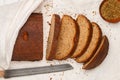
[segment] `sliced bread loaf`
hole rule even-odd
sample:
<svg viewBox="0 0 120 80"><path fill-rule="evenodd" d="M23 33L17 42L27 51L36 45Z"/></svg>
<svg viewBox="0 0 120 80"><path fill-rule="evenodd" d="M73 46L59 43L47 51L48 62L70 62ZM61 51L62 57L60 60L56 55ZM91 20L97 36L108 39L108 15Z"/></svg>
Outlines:
<svg viewBox="0 0 120 80"><path fill-rule="evenodd" d="M108 53L109 46L109 42L107 37L105 36L103 36L102 40L96 52L89 61L84 64L82 68L85 69L91 69L97 66L102 63L103 59L104 60Z"/></svg>
<svg viewBox="0 0 120 80"><path fill-rule="evenodd" d="M46 55L46 59L49 60L55 59L54 58L56 51L57 47L58 39L60 28L60 16L55 14L54 13L52 17L51 24L49 34L47 45Z"/></svg>
<svg viewBox="0 0 120 80"><path fill-rule="evenodd" d="M77 31L80 30L76 28L78 27L76 24L75 20L71 17L67 15L64 15L62 18L61 24L61 28L58 40L58 44L57 49L55 56L56 57L54 58L59 60L68 58L70 55L71 57L71 55L74 51L75 50L78 39L77 36L78 38L79 31L77 35Z"/></svg>
<svg viewBox="0 0 120 80"><path fill-rule="evenodd" d="M120 20L120 0L103 0L103 1L100 6L100 13L103 19L109 22L116 23L114 22L119 22Z"/></svg>
<svg viewBox="0 0 120 80"><path fill-rule="evenodd" d="M80 56L84 53L88 46L91 40L92 32L92 27L90 21L83 15L79 15L77 19L77 23L79 27L80 32L79 39L77 47L75 51L71 57L74 58Z"/></svg>
<svg viewBox="0 0 120 80"><path fill-rule="evenodd" d="M100 28L97 24L97 23L92 22L93 31L92 36L92 38L90 43L87 49L82 56L81 56L77 58L76 59L77 62L86 62L87 61L93 56L97 49L101 41L102 37L102 32Z"/></svg>

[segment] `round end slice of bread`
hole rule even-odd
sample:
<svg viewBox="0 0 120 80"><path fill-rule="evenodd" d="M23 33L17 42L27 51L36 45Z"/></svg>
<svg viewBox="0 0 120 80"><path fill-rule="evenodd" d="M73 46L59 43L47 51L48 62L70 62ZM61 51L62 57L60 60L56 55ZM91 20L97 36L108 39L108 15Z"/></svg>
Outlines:
<svg viewBox="0 0 120 80"><path fill-rule="evenodd" d="M95 54L94 53L94 57L93 55L92 57L89 61L84 64L82 68L84 69L88 69L86 70L91 69L97 67L98 65L102 63L103 59L104 60L108 53L109 46L109 42L107 37L105 36L103 36L102 40Z"/></svg>
<svg viewBox="0 0 120 80"><path fill-rule="evenodd" d="M77 33L77 29L76 31L77 27L76 29L77 26L75 20L71 17L67 15L64 15L62 18L61 25L61 29L60 34L58 39L58 43L57 50L55 55L55 59L60 60L68 58L70 55L71 57L71 55L74 50L76 45L75 46L77 39L76 41Z"/></svg>
<svg viewBox="0 0 120 80"><path fill-rule="evenodd" d="M97 24L97 23L92 22L93 31L92 36L92 38L89 45L87 49L82 56L81 56L77 58L76 59L77 62L87 62L95 53L97 49L98 48L102 38L102 32L100 28Z"/></svg>
<svg viewBox="0 0 120 80"><path fill-rule="evenodd" d="M77 23L79 27L80 33L78 43L76 49L71 57L74 58L81 56L85 51L87 48L91 40L92 32L92 27L90 21L83 15L79 15L77 19Z"/></svg>
<svg viewBox="0 0 120 80"><path fill-rule="evenodd" d="M115 23L120 21L120 0L103 0L103 1L100 6L100 10L99 8L100 12L100 14L104 20L109 21L107 22Z"/></svg>
<svg viewBox="0 0 120 80"><path fill-rule="evenodd" d="M57 47L58 39L59 34L60 30L60 24L61 26L60 20L60 16L55 14L54 13L52 17L51 24L49 34L47 46L46 54L46 58L47 60L51 60L54 59Z"/></svg>

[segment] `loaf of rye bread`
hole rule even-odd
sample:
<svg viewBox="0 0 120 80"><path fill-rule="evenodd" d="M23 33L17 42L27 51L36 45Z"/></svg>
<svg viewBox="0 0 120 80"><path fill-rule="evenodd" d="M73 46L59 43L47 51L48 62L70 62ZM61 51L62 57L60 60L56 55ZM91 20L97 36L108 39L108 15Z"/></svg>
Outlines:
<svg viewBox="0 0 120 80"><path fill-rule="evenodd" d="M120 0L103 0L103 2L101 3L99 11L100 11L100 14L104 20L109 21L107 22L115 23L120 21Z"/></svg>
<svg viewBox="0 0 120 80"><path fill-rule="evenodd" d="M87 62L95 53L101 41L102 37L102 32L98 24L94 22L90 23L92 24L93 31L90 43L87 49L83 54L84 55L79 56L81 57L76 58L76 61L79 62Z"/></svg>
<svg viewBox="0 0 120 80"><path fill-rule="evenodd" d="M32 13L34 14L31 14L27 21L24 25L19 32L18 36L16 40L16 44L15 42L13 53L12 60L17 61L30 61L28 60L32 61L37 60L41 60L43 56L43 19L42 14L36 13Z"/></svg>
<svg viewBox="0 0 120 80"><path fill-rule="evenodd" d="M56 48L57 50L58 38L60 30L61 22L60 23L61 19L60 21L60 16L55 14L53 14L51 21L50 29L48 39L46 53L46 58L47 60L51 60L55 58Z"/></svg>

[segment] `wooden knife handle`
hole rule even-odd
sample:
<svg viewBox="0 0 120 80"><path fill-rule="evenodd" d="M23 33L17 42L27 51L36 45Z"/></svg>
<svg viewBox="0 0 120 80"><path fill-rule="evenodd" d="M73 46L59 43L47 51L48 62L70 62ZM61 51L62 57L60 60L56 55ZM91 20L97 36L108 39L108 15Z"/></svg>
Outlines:
<svg viewBox="0 0 120 80"><path fill-rule="evenodd" d="M4 77L4 71L0 71L0 77Z"/></svg>

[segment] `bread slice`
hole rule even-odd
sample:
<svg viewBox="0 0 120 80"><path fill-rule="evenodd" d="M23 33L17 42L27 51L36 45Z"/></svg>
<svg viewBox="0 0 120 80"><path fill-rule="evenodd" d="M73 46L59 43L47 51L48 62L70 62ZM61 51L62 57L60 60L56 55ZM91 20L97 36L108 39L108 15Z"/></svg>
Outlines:
<svg viewBox="0 0 120 80"><path fill-rule="evenodd" d="M92 38L90 43L87 49L82 56L81 56L77 58L76 59L77 62L86 62L87 61L93 56L97 49L101 41L102 37L102 32L100 28L97 24L97 23L92 22L93 31L92 36Z"/></svg>
<svg viewBox="0 0 120 80"><path fill-rule="evenodd" d="M85 69L91 69L97 66L102 63L103 59L104 60L108 53L109 46L109 42L107 37L105 36L103 36L102 40L96 52L92 58L87 62L84 64L82 68Z"/></svg>
<svg viewBox="0 0 120 80"><path fill-rule="evenodd" d="M120 0L103 0L103 1L100 6L100 13L103 19L109 22L116 23L114 22L119 22L120 20Z"/></svg>
<svg viewBox="0 0 120 80"><path fill-rule="evenodd" d="M62 18L61 25L61 29L60 34L58 39L58 43L57 50L55 55L55 59L60 60L68 58L70 55L71 57L71 55L74 51L76 47L77 42L78 40L77 41L78 37L77 39L79 33L79 31L77 35L77 31L80 30L76 28L78 27L76 24L75 20L71 17L67 15L64 15Z"/></svg>
<svg viewBox="0 0 120 80"><path fill-rule="evenodd" d="M61 24L60 20L60 16L56 14L53 14L52 18L51 23L49 34L47 46L46 55L46 59L49 60L50 60L54 59L57 47L58 39L59 34L60 30L60 26Z"/></svg>
<svg viewBox="0 0 120 80"><path fill-rule="evenodd" d="M92 27L90 21L83 15L79 15L77 19L77 23L79 27L80 31L79 39L77 47L75 51L71 57L74 58L80 56L84 53L88 46L90 42L92 34Z"/></svg>

